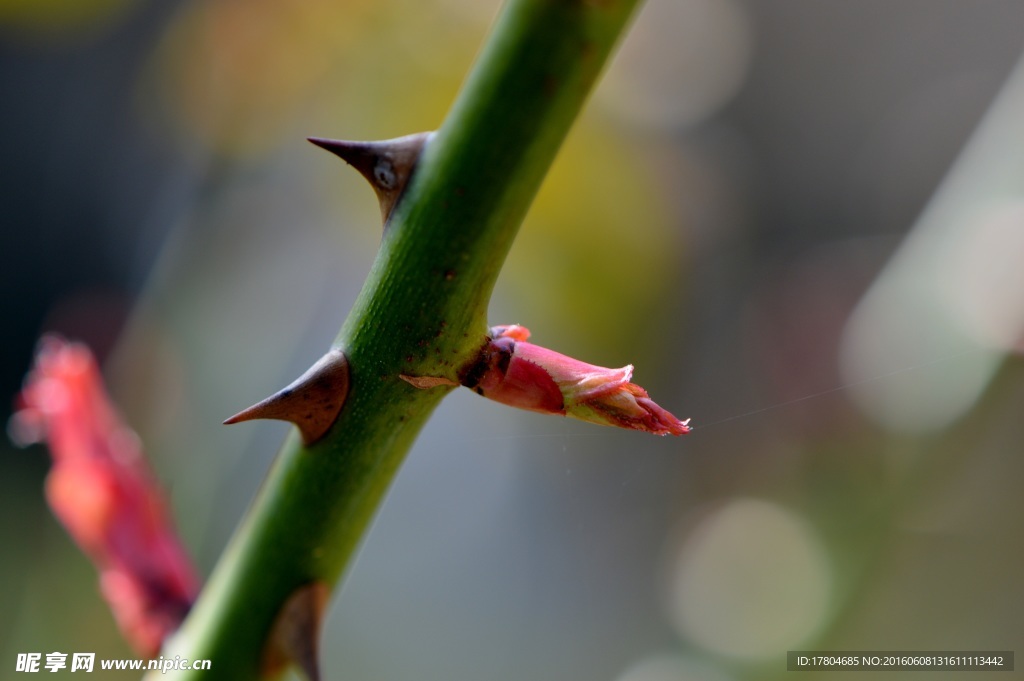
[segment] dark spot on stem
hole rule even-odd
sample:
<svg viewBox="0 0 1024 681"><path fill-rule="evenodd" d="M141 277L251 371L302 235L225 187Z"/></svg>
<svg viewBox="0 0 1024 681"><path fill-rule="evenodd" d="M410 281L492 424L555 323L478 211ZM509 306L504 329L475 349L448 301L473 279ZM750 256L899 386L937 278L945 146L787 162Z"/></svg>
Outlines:
<svg viewBox="0 0 1024 681"><path fill-rule="evenodd" d="M560 84L558 78L552 75L549 75L544 78L543 85L544 94L549 97L552 97L557 94Z"/></svg>

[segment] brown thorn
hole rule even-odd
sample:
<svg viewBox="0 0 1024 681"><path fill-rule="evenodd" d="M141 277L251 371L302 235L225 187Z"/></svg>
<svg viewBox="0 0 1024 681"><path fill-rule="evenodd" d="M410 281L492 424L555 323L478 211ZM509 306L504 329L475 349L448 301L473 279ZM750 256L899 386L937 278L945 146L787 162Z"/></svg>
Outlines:
<svg viewBox="0 0 1024 681"><path fill-rule="evenodd" d="M360 172L370 183L377 195L380 204L382 219L385 225L393 209L411 177L426 142L433 133L425 132L389 140L370 142L357 142L311 137L308 141L340 157Z"/></svg>
<svg viewBox="0 0 1024 681"><path fill-rule="evenodd" d="M349 369L347 360L341 350L332 348L301 376L288 386L273 395L227 419L222 423L230 424L257 419L269 419L289 421L298 427L304 444L309 447L324 436L336 420L346 399L349 388Z"/></svg>
<svg viewBox="0 0 1024 681"><path fill-rule="evenodd" d="M444 377L422 376L413 376L400 374L399 378L413 386L420 389L429 389L442 386L459 386L459 383Z"/></svg>
<svg viewBox="0 0 1024 681"><path fill-rule="evenodd" d="M320 632L329 591L325 582L315 581L298 588L289 597L278 612L266 645L263 661L263 670L266 675L279 674L290 662L302 670L309 681L320 681L319 660L319 648Z"/></svg>

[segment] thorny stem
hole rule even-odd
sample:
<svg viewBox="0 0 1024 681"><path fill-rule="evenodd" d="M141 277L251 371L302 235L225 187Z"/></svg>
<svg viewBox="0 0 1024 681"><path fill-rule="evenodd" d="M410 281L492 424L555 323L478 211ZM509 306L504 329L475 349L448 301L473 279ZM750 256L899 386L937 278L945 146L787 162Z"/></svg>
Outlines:
<svg viewBox="0 0 1024 681"><path fill-rule="evenodd" d="M588 95L638 0L510 0L503 10L473 70L441 129L427 146L408 188L393 212L373 268L335 343L349 357L351 391L338 421L325 438L306 448L294 432L286 441L250 511L224 553L188 619L164 652L164 656L212 660L211 671L171 672L160 679L259 679L267 635L283 603L301 586L319 580L333 588L345 570L396 471L425 421L449 388L420 390L399 379L399 374L453 377L485 342L486 312L492 288L519 226L560 145Z"/></svg>

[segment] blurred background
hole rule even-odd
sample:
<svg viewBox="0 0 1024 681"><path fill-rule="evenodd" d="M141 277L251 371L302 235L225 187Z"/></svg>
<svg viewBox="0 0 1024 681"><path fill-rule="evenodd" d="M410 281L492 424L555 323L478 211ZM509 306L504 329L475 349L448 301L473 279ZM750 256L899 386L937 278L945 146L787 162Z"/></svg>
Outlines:
<svg viewBox="0 0 1024 681"><path fill-rule="evenodd" d="M323 644L327 679L714 681L783 677L787 650L1014 650L1024 638L1024 417L1024 70L1015 66L1024 48L1024 5L1016 0L649 0L561 154L516 243L491 305L492 322L527 324L538 343L607 367L635 363L637 382L697 429L686 438L662 439L511 410L458 390L443 403L411 452L332 609ZM220 426L221 420L299 375L332 341L370 266L380 234L377 202L360 176L302 139L308 135L361 139L392 137L438 127L499 7L493 0L349 0L4 0L0 2L2 411L5 423L40 333L52 329L85 341L101 356L115 399L142 439L169 494L181 533L204 574L211 569L287 432L283 423ZM99 595L94 572L44 506L41 486L48 464L44 448L18 449L0 441L0 659L8 666L19 652L96 652L99 657L131 656Z"/></svg>

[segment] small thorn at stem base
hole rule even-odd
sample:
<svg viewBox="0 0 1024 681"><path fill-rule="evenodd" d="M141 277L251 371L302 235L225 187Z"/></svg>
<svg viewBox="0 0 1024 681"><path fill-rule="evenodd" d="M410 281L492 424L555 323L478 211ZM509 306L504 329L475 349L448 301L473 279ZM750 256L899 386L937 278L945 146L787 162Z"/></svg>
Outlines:
<svg viewBox="0 0 1024 681"><path fill-rule="evenodd" d="M400 374L399 378L413 386L420 389L429 389L444 386L459 386L459 383L450 379L442 377L424 376L413 376Z"/></svg>
<svg viewBox="0 0 1024 681"><path fill-rule="evenodd" d="M324 582L316 581L297 588L279 610L265 648L263 669L267 675L277 674L289 663L294 664L302 670L309 681L320 681L321 677L319 665L319 643L323 617L330 590Z"/></svg>

